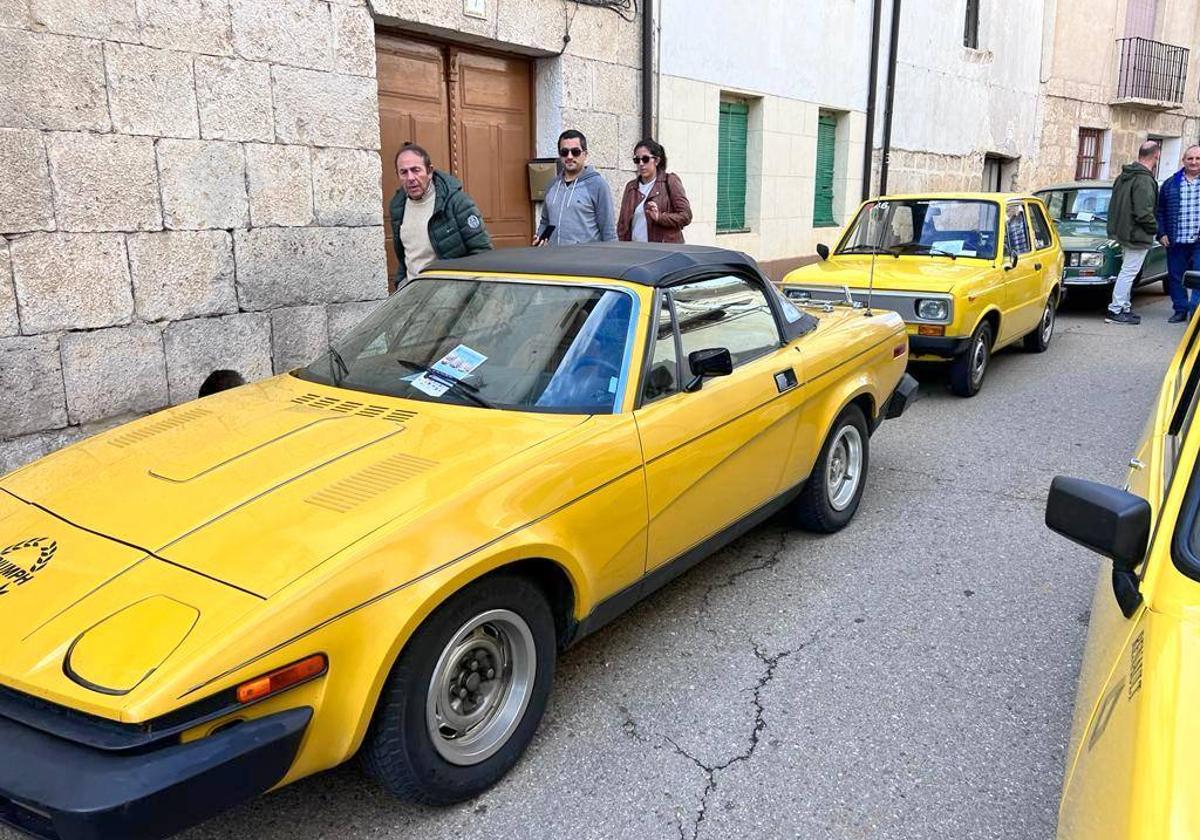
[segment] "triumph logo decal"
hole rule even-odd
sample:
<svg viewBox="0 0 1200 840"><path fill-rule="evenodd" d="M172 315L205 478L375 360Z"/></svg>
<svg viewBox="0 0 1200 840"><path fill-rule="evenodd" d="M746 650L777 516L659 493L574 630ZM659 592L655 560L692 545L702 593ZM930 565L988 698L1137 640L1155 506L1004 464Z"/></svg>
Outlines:
<svg viewBox="0 0 1200 840"><path fill-rule="evenodd" d="M22 541L0 550L0 596L7 594L11 587L24 585L32 580L52 559L57 549L57 542L43 536Z"/></svg>

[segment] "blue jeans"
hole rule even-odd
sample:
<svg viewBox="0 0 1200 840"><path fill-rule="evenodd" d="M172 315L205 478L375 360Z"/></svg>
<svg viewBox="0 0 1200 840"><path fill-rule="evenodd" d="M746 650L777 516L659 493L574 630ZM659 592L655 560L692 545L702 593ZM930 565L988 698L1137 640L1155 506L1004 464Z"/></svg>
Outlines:
<svg viewBox="0 0 1200 840"><path fill-rule="evenodd" d="M1200 271L1200 242L1184 244L1172 244L1167 247L1167 254L1169 281L1169 289L1174 311L1190 314L1195 311L1200 303L1200 290L1191 290L1189 301L1188 291L1183 285L1183 274L1190 270Z"/></svg>

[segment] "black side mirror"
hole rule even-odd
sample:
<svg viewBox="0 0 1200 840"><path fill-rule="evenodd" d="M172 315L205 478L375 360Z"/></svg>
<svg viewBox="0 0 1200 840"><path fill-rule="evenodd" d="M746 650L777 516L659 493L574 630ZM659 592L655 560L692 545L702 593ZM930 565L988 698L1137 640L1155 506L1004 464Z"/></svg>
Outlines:
<svg viewBox="0 0 1200 840"><path fill-rule="evenodd" d="M684 388L684 392L693 392L699 390L704 379L708 377L730 375L733 370L731 355L727 348L707 348L689 353L688 360L690 370L694 377Z"/></svg>
<svg viewBox="0 0 1200 840"><path fill-rule="evenodd" d="M822 260L828 260L830 252L828 246L822 243L818 243L816 247L817 253Z"/></svg>
<svg viewBox="0 0 1200 840"><path fill-rule="evenodd" d="M1135 570L1144 558L1148 546L1151 523L1151 509L1147 500L1122 490L1083 479L1058 476L1053 479L1046 506L1045 522L1050 529L1083 546L1113 560L1113 580L1114 592L1124 615L1129 618L1141 601Z"/></svg>
<svg viewBox="0 0 1200 840"><path fill-rule="evenodd" d="M1005 270L1010 270L1015 268L1018 263L1018 255L1016 251L1006 248L1005 251Z"/></svg>
<svg viewBox="0 0 1200 840"><path fill-rule="evenodd" d="M1189 289L1200 289L1200 271L1192 270L1184 272L1182 279L1184 286Z"/></svg>

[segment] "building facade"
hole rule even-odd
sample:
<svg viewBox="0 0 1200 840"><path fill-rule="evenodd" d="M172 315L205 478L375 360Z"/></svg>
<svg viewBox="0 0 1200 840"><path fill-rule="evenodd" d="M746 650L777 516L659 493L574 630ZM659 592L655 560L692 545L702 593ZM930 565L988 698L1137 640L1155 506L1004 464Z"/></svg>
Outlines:
<svg viewBox="0 0 1200 840"><path fill-rule="evenodd" d="M661 0L658 131L673 170L681 176L692 201L694 220L684 233L689 242L734 248L754 255L775 276L812 253L818 240L831 238L861 199L872 0L834 0L806 10L784 2L759 2L751 15L745 3L709 0L702 15L691 0Z"/></svg>
<svg viewBox="0 0 1200 840"><path fill-rule="evenodd" d="M1200 3L1195 0L1047 0L1044 27L1039 127L1039 159L1035 184L1041 185L1078 178L1109 178L1117 176L1123 164L1135 159L1138 145L1148 138L1159 139L1164 147L1158 177L1163 178L1178 169L1183 148L1200 141Z"/></svg>
<svg viewBox="0 0 1200 840"><path fill-rule="evenodd" d="M396 185L392 160L400 144L411 139L428 145L436 167L461 175L500 243L527 242L534 212L526 176L529 158L553 155L561 128L579 127L589 136L593 161L616 189L632 175L628 152L640 132L640 23L629 0L499 2L492 0L98 0L6 0L0 8L0 393L0 473L122 419L191 399L223 383L254 380L293 368L315 357L387 294L390 256L383 213Z"/></svg>

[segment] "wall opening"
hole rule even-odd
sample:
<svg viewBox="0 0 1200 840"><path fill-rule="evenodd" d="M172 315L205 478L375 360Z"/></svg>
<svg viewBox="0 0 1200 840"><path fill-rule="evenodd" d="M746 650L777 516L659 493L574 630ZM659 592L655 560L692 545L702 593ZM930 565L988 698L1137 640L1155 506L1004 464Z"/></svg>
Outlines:
<svg viewBox="0 0 1200 840"><path fill-rule="evenodd" d="M215 370L203 382L198 393L198 397L203 397L246 384L245 380L238 372L231 370Z"/></svg>

